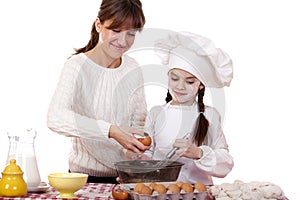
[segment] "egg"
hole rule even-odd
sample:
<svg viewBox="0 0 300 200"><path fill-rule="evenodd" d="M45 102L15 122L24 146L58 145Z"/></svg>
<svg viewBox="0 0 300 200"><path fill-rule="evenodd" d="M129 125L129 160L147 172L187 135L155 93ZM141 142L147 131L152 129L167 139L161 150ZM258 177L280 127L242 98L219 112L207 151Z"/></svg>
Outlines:
<svg viewBox="0 0 300 200"><path fill-rule="evenodd" d="M152 182L149 184L149 188L150 186L153 190L154 188L157 184L158 183Z"/></svg>
<svg viewBox="0 0 300 200"><path fill-rule="evenodd" d="M167 192L167 188L162 184L156 184L156 187L155 185L154 189L158 194L165 194Z"/></svg>
<svg viewBox="0 0 300 200"><path fill-rule="evenodd" d="M193 191L193 186L189 183L184 183L181 185L181 189L188 193L194 192Z"/></svg>
<svg viewBox="0 0 300 200"><path fill-rule="evenodd" d="M206 185L201 182L198 182L194 184L194 190L198 190L196 191L200 192L206 191Z"/></svg>
<svg viewBox="0 0 300 200"><path fill-rule="evenodd" d="M112 195L114 199L119 200L127 200L129 197L129 193L119 188L114 188L112 191Z"/></svg>
<svg viewBox="0 0 300 200"><path fill-rule="evenodd" d="M139 193L142 188L144 185L143 183L137 183L134 188L134 192L135 192Z"/></svg>
<svg viewBox="0 0 300 200"><path fill-rule="evenodd" d="M144 137L138 138L138 142L139 141L145 145L146 146L150 146L152 142L151 137L149 136Z"/></svg>
<svg viewBox="0 0 300 200"><path fill-rule="evenodd" d="M180 193L180 187L176 184L172 183L174 184L169 184L167 189L170 191L171 191L172 194L176 194Z"/></svg>
<svg viewBox="0 0 300 200"><path fill-rule="evenodd" d="M145 185L140 189L139 194L141 194L152 195L152 190L149 186Z"/></svg>
<svg viewBox="0 0 300 200"><path fill-rule="evenodd" d="M183 183L184 182L180 181L175 183L180 187L181 189L181 187Z"/></svg>

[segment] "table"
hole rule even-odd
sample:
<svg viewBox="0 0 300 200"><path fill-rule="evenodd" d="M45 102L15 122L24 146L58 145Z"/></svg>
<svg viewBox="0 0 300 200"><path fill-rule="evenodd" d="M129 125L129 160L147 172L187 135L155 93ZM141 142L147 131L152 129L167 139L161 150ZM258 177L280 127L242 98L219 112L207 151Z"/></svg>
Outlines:
<svg viewBox="0 0 300 200"><path fill-rule="evenodd" d="M86 183L84 187L79 190L75 193L78 198L76 199L81 200L83 200L92 199L100 200L115 199L111 197L111 193L112 189L114 186L114 184L94 183ZM55 189L50 186L50 187L46 192L42 193L27 193L27 195L23 197L14 198L8 197L0 197L0 200L23 200L36 199L51 200L60 199L56 197L60 194Z"/></svg>
<svg viewBox="0 0 300 200"><path fill-rule="evenodd" d="M114 187L114 184L98 183L86 183L85 186L75 193L78 198L75 199L78 200L86 200L90 199L103 200L114 200L111 195L112 188ZM56 198L59 194L54 188L50 187L46 192L42 193L27 193L27 195L23 197L14 198L8 197L0 197L0 200L28 200L33 199L50 200L54 200L58 199L65 200L67 199ZM284 197L283 200L288 200L288 198ZM211 198L206 198L209 199Z"/></svg>

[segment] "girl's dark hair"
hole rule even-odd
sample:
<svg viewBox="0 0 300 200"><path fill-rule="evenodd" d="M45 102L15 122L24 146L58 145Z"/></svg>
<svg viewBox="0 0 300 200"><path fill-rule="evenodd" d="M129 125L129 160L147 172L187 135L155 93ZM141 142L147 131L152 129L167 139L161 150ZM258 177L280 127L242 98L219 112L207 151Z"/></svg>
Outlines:
<svg viewBox="0 0 300 200"><path fill-rule="evenodd" d="M207 134L209 123L208 121L203 114L205 110L205 106L203 102L203 98L205 93L205 87L202 87L204 88L198 90L198 110L200 113L198 117L196 122L193 136L193 140L196 144L198 146L202 145ZM172 100L172 97L168 90L166 99L165 99L167 103Z"/></svg>
<svg viewBox="0 0 300 200"><path fill-rule="evenodd" d="M113 29L121 27L127 18L132 19L133 24L133 28L141 31L145 23L145 17L142 8L142 3L138 0L102 0L102 2L97 16L102 24L107 20L112 20L112 22L108 28L109 29ZM88 51L92 49L97 45L99 38L99 34L96 29L94 22L91 31L91 37L87 45L83 48L75 49L75 54L83 53Z"/></svg>
<svg viewBox="0 0 300 200"><path fill-rule="evenodd" d="M208 120L204 117L205 106L203 102L203 98L205 93L205 87L202 87L204 88L198 90L198 110L200 113L197 119L197 121L195 125L193 141L195 141L197 146L203 145L202 144L207 134L209 124Z"/></svg>
<svg viewBox="0 0 300 200"><path fill-rule="evenodd" d="M168 89L167 96L165 99L166 103L170 102L172 99L172 97Z"/></svg>

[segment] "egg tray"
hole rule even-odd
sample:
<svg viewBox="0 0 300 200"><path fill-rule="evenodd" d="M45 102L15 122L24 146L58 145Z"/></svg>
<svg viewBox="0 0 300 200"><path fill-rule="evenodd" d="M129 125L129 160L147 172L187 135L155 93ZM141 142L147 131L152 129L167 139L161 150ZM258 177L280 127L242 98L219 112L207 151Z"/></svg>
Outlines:
<svg viewBox="0 0 300 200"><path fill-rule="evenodd" d="M129 192L130 196L130 199L133 200L212 200L213 198L209 195L208 191L202 192L185 193L173 194L165 193L167 194L156 194L158 195L152 194L154 195L139 194L133 191L131 191Z"/></svg>

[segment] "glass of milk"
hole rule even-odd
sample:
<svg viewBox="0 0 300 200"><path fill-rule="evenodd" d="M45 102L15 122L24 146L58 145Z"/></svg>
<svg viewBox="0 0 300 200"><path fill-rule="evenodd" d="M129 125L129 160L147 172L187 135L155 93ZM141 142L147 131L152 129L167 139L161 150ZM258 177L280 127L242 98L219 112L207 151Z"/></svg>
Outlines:
<svg viewBox="0 0 300 200"><path fill-rule="evenodd" d="M27 184L27 187L31 188L38 187L41 181L40 175L39 173L35 152L35 148L34 144L35 140L37 134L35 130L31 128L22 130L12 130L7 133L8 134L9 142L9 150L7 158L7 164L9 163L10 159L16 159L17 166L18 165L19 165L24 173L23 176L24 179Z"/></svg>

